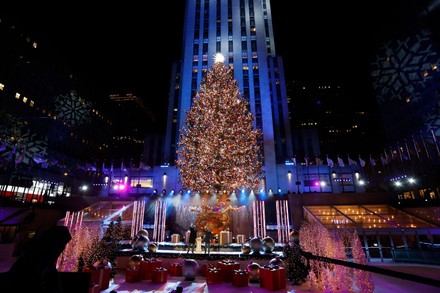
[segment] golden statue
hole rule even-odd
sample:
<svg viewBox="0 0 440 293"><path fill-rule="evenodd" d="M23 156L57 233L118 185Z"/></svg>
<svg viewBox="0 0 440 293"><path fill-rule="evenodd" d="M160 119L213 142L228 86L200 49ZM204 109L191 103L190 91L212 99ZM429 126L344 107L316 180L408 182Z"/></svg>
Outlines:
<svg viewBox="0 0 440 293"><path fill-rule="evenodd" d="M198 229L203 228L211 231L214 235L229 229L230 223L230 217L228 211L233 210L240 210L243 206L238 208L232 207L230 198L223 201L217 201L214 206L204 205L197 209L198 213L196 216L195 224Z"/></svg>

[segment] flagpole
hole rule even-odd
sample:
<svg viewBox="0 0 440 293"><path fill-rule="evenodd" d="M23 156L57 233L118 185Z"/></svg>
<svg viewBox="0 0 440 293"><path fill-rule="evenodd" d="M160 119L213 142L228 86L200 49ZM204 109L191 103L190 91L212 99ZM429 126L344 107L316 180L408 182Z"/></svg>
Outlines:
<svg viewBox="0 0 440 293"><path fill-rule="evenodd" d="M374 159L370 153L369 155L370 165L371 167L372 177L374 181L374 184L377 190L378 187L375 168L376 163Z"/></svg>
<svg viewBox="0 0 440 293"><path fill-rule="evenodd" d="M318 158L316 155L315 159L317 167L318 178L318 182L320 190L321 194L322 192L321 180L320 175L320 164L318 162Z"/></svg>
<svg viewBox="0 0 440 293"><path fill-rule="evenodd" d="M310 194L311 193L310 178L308 163L309 163L308 155L306 161L305 159L306 167L307 179L309 190Z"/></svg>
<svg viewBox="0 0 440 293"><path fill-rule="evenodd" d="M440 152L436 137L434 132L432 129L430 130L434 141L437 153L440 158Z"/></svg>
<svg viewBox="0 0 440 293"><path fill-rule="evenodd" d="M415 174L414 166L413 163L409 148L408 143L406 138L404 141L407 154L408 154L408 158L411 169L411 175L414 176Z"/></svg>
<svg viewBox="0 0 440 293"><path fill-rule="evenodd" d="M296 158L296 157L295 155L294 160L296 171L296 181L295 183L297 187L297 194L301 193L300 192L300 189L299 174L298 175L299 170Z"/></svg>
<svg viewBox="0 0 440 293"><path fill-rule="evenodd" d="M423 132L421 131L420 130L420 134L422 141L423 146L428 159L430 159L430 157L425 141L423 136Z"/></svg>
<svg viewBox="0 0 440 293"><path fill-rule="evenodd" d="M399 143L397 143L397 147L400 159L401 160L401 164L403 169L404 175L407 176L407 174L404 162L402 153Z"/></svg>

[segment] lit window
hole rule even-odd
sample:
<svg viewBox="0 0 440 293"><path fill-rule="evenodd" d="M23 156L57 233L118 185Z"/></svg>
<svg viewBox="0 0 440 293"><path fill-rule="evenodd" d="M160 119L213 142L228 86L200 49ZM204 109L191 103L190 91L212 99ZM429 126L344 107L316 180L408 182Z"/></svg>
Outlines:
<svg viewBox="0 0 440 293"><path fill-rule="evenodd" d="M34 101L31 100L29 104L30 107L33 107L34 105Z"/></svg>
<svg viewBox="0 0 440 293"><path fill-rule="evenodd" d="M433 70L437 70L437 65L433 64L431 64L431 69Z"/></svg>
<svg viewBox="0 0 440 293"><path fill-rule="evenodd" d="M174 108L173 111L176 112L179 110L176 108Z"/></svg>
<svg viewBox="0 0 440 293"><path fill-rule="evenodd" d="M20 98L20 94L18 93L16 93L15 96L16 99L19 99Z"/></svg>
<svg viewBox="0 0 440 293"><path fill-rule="evenodd" d="M26 103L27 101L27 97L23 97L23 103Z"/></svg>
<svg viewBox="0 0 440 293"><path fill-rule="evenodd" d="M410 103L411 102L411 98L409 97L407 97L405 101L407 102L405 103Z"/></svg>
<svg viewBox="0 0 440 293"><path fill-rule="evenodd" d="M427 77L428 75L428 71L425 70L423 73L423 77Z"/></svg>
<svg viewBox="0 0 440 293"><path fill-rule="evenodd" d="M0 83L0 90L4 90L4 84Z"/></svg>
<svg viewBox="0 0 440 293"><path fill-rule="evenodd" d="M33 46L32 44L33 48L37 49L35 48L37 48L37 43L35 42L33 42Z"/></svg>

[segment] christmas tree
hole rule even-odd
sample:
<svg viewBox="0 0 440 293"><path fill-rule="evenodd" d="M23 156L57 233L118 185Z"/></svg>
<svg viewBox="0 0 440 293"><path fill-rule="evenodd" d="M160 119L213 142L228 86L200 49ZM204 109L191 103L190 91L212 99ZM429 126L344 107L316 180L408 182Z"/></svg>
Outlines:
<svg viewBox="0 0 440 293"><path fill-rule="evenodd" d="M249 103L241 95L238 87L238 83L233 77L233 70L216 59L216 61L206 74L191 107L186 116L186 125L181 128L177 164L180 169L180 182L184 188L201 192L212 191L231 191L244 188L253 189L260 187L262 175L262 157L259 142L262 132L253 128L254 115L249 111Z"/></svg>

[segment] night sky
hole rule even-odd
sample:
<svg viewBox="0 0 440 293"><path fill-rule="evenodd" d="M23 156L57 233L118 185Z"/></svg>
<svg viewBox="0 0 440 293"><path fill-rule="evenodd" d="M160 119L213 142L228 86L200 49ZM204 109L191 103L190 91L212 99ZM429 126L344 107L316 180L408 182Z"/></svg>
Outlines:
<svg viewBox="0 0 440 293"><path fill-rule="evenodd" d="M112 6L108 4L102 11L81 7L64 7L54 14L50 9L42 12L16 16L45 44L49 44L64 55L78 73L81 79L107 93L116 92L130 92L142 96L148 105L160 113L164 113L169 89L169 82L172 62L179 59L181 55L182 31L184 15L184 0L179 0L170 5L169 1L148 1L148 9L144 8L145 3ZM339 2L335 1L291 1L271 0L274 26L276 52L283 57L287 80L313 80L334 81L348 86L357 93L356 98L368 101L374 101L368 71L371 58L380 43L380 36L388 26L392 15L403 14L399 9L410 5L408 0L370 1ZM149 17L150 12L155 17Z"/></svg>

